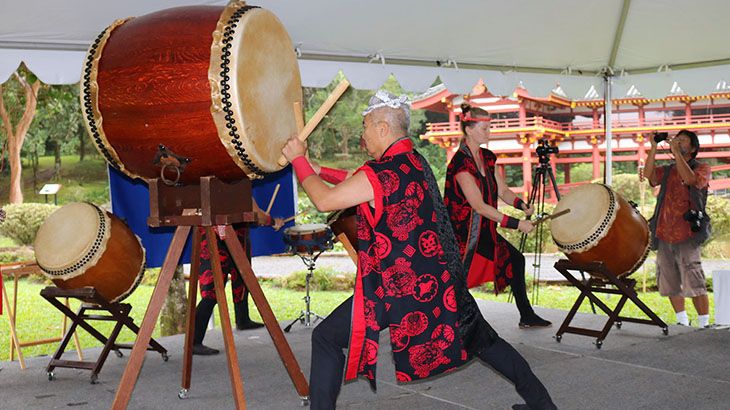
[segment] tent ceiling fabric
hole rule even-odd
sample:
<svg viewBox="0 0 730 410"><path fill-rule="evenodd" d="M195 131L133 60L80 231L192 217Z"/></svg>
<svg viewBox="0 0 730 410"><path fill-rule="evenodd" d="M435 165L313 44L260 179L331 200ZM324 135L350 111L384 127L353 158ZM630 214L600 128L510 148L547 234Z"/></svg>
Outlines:
<svg viewBox="0 0 730 410"><path fill-rule="evenodd" d="M622 98L633 84L645 98L667 97L675 81L689 95L711 94L721 80L730 83L730 56L726 43L730 35L730 26L725 21L730 11L730 3L725 0L615 0L593 1L569 0L464 0L454 3L431 0L370 1L366 2L324 0L292 1L261 0L249 3L269 9L281 19L299 53L303 85L320 87L330 83L338 71L342 71L356 88L377 89L391 73L407 91L425 91L438 76L451 92L468 93L480 77L493 94L508 95L520 84L534 96L546 96L559 83L569 98L582 100L592 85L603 96L602 75L610 60L618 29L622 27L615 51L613 98ZM86 48L101 31L116 19L143 15L161 9L194 4L225 5L227 1L135 0L108 3L96 0L6 1L0 8L0 81L5 81L23 60L45 83L72 83L78 81ZM624 6L628 10L623 26L619 24Z"/></svg>

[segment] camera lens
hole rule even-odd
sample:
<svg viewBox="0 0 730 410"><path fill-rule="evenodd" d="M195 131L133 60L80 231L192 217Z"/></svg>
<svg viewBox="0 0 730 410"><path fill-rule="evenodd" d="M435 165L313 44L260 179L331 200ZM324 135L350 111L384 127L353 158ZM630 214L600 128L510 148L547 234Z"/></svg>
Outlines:
<svg viewBox="0 0 730 410"><path fill-rule="evenodd" d="M666 132L658 132L654 134L654 140L656 143L660 143L662 141L666 140L668 137L668 133Z"/></svg>

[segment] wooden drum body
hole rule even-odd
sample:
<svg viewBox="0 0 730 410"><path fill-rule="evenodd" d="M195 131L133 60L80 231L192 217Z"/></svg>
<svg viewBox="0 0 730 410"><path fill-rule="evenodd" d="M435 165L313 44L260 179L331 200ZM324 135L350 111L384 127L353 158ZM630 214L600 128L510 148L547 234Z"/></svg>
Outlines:
<svg viewBox="0 0 730 410"><path fill-rule="evenodd" d="M569 193L562 197L555 209L554 214L569 208L570 212L551 221L552 238L560 250L573 262L584 263L597 261L602 262L617 277L628 275L640 267L648 254L650 242L649 228L646 219L618 193L614 191L608 186L601 184L585 184L572 189Z"/></svg>
<svg viewBox="0 0 730 410"><path fill-rule="evenodd" d="M234 1L226 7L192 6L164 10L140 17L117 21L101 33L86 55L80 95L86 127L96 147L109 163L129 176L147 180L160 176L163 166L153 163L161 145L186 160L173 159L172 163L184 165L179 182L196 184L201 176L215 176L227 182L256 177L282 169L278 162L283 145L296 129L293 102L302 101L301 82L296 56L290 38L278 19L269 11ZM165 170L168 180L176 176Z"/></svg>
<svg viewBox="0 0 730 410"><path fill-rule="evenodd" d="M34 246L37 261L44 275L52 280L57 287L67 290L93 286L109 302L119 302L134 291L142 279L145 267L145 253L139 239L120 218L89 203L76 202L65 205L49 216L40 227L36 237Z"/></svg>
<svg viewBox="0 0 730 410"><path fill-rule="evenodd" d="M334 235L339 238L341 234L345 235L348 241L353 248L356 254L357 254L359 242L357 234L358 230L357 223L358 225L357 207L351 207L347 209L335 211L329 214L327 218L327 225L329 225Z"/></svg>

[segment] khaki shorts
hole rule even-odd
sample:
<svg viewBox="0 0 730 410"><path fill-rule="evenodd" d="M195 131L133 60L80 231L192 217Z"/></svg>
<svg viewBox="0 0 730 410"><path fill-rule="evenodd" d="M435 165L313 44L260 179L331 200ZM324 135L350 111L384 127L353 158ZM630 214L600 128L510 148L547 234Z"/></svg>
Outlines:
<svg viewBox="0 0 730 410"><path fill-rule="evenodd" d="M656 263L656 272L660 295L669 297L680 296L689 298L707 294L706 279L701 264L701 247L697 246L686 241L675 243L671 243L659 240Z"/></svg>

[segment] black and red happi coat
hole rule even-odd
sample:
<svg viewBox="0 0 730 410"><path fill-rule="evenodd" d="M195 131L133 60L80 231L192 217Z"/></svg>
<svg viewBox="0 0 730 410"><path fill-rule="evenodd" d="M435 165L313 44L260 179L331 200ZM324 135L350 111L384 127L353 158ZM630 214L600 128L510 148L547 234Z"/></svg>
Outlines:
<svg viewBox="0 0 730 410"><path fill-rule="evenodd" d="M425 378L454 369L466 362L467 355L458 332L458 317L453 278L446 266L438 236L433 203L424 179L422 165L414 153L411 141L403 139L391 146L379 160L370 161L358 170L366 173L374 191L374 209L366 203L358 206L358 267L353 304L352 325L345 380L363 375L370 379L373 386L375 381L379 332L389 326L397 380L403 382Z"/></svg>
<svg viewBox="0 0 730 410"><path fill-rule="evenodd" d="M452 224L464 265L468 268L467 284L469 288L491 281L495 283L495 292L498 293L506 287L512 277L512 266L508 263L509 253L506 240L497 233L497 223L482 216L472 208L455 179L456 175L462 172L466 172L473 176L482 194L485 204L498 208L498 190L495 172L496 155L489 150L482 148L479 153L485 166L485 176L479 172L473 156L466 144L461 145L447 167L444 195L444 202L449 212Z"/></svg>

